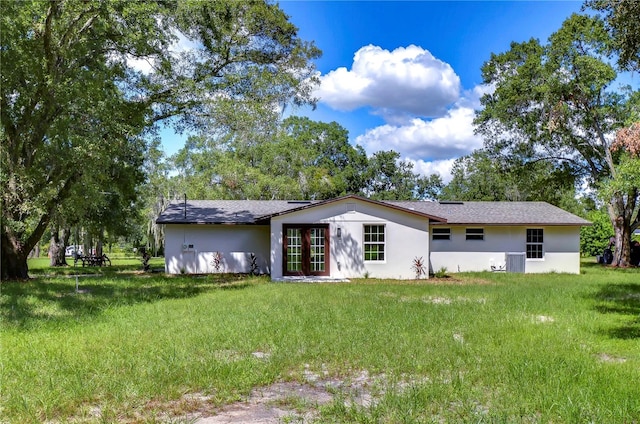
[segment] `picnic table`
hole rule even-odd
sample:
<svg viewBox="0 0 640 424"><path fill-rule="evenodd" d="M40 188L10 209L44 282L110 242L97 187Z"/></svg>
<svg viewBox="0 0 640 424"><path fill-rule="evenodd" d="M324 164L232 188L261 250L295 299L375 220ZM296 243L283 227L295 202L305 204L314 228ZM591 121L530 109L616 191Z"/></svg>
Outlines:
<svg viewBox="0 0 640 424"><path fill-rule="evenodd" d="M111 266L111 262L107 255L105 254L100 256L94 255L76 255L74 259L74 267L81 260L83 267L88 266Z"/></svg>

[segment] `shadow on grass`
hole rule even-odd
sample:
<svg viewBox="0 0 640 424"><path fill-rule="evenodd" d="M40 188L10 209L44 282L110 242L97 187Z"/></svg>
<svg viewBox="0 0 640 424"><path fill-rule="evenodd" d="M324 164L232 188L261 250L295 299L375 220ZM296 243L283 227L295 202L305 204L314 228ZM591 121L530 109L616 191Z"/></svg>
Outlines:
<svg viewBox="0 0 640 424"><path fill-rule="evenodd" d="M168 299L179 299L193 297L212 290L244 289L257 280L242 275L220 274L197 276L167 276L163 274L118 274L111 272L107 275L86 275L78 277L78 286L74 276L41 277L25 282L3 282L0 291L0 316L4 325L24 329L43 324L55 324L71 320L75 321L94 317L110 308L153 302Z"/></svg>
<svg viewBox="0 0 640 424"><path fill-rule="evenodd" d="M595 307L598 312L605 314L612 314L631 315L635 318L621 327L611 328L606 333L611 337L623 339L633 339L640 338L640 284L631 283L633 284L609 284L603 287L596 293L594 297L598 302Z"/></svg>
<svg viewBox="0 0 640 424"><path fill-rule="evenodd" d="M127 260L124 264L122 260L114 260L115 263L110 266L83 266L79 263L73 266L73 261L69 261L68 266L54 267L30 267L29 272L30 276L34 277L42 277L65 276L88 274L105 274L130 273L143 270L140 261ZM151 268L164 271L164 265L154 263Z"/></svg>
<svg viewBox="0 0 640 424"><path fill-rule="evenodd" d="M603 265L597 262L595 258L591 257L581 257L580 259L580 263L581 267L593 268L598 267L603 267Z"/></svg>

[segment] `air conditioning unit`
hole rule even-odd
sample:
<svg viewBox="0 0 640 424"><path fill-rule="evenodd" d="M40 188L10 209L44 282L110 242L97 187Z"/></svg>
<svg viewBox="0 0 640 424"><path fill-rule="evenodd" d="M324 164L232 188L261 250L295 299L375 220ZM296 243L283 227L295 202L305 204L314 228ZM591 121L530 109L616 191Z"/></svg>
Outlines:
<svg viewBox="0 0 640 424"><path fill-rule="evenodd" d="M506 271L514 273L525 273L526 256L526 252L508 252L505 254L506 264Z"/></svg>

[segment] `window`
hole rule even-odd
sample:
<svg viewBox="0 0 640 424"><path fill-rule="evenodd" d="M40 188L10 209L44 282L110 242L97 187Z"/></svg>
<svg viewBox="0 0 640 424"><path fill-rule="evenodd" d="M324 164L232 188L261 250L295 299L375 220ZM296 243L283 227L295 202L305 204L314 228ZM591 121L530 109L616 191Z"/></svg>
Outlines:
<svg viewBox="0 0 640 424"><path fill-rule="evenodd" d="M364 225L364 261L385 261L385 225Z"/></svg>
<svg viewBox="0 0 640 424"><path fill-rule="evenodd" d="M432 228L432 240L450 240L451 238L451 229L449 228Z"/></svg>
<svg viewBox="0 0 640 424"><path fill-rule="evenodd" d="M526 255L527 259L543 259L543 229L527 229L526 236Z"/></svg>
<svg viewBox="0 0 640 424"><path fill-rule="evenodd" d="M482 228L467 228L466 231L466 240L484 240L484 229Z"/></svg>

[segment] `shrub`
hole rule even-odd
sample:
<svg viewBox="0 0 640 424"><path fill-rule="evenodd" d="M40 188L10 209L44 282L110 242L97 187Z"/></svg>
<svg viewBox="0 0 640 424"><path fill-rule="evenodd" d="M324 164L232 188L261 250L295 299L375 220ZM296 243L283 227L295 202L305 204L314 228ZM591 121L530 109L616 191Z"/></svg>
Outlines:
<svg viewBox="0 0 640 424"><path fill-rule="evenodd" d="M614 236L614 231L608 214L603 210L597 210L589 213L587 217L593 224L592 226L582 227L580 233L580 251L583 256L594 256L603 254L604 249L608 247L610 238Z"/></svg>
<svg viewBox="0 0 640 424"><path fill-rule="evenodd" d="M447 277L447 269L446 267L442 267L437 271L435 272L434 276L438 278L442 278Z"/></svg>
<svg viewBox="0 0 640 424"><path fill-rule="evenodd" d="M412 270L413 270L415 274L415 278L418 279L422 277L423 276L427 275L427 271L423 257L416 257L413 259Z"/></svg>

